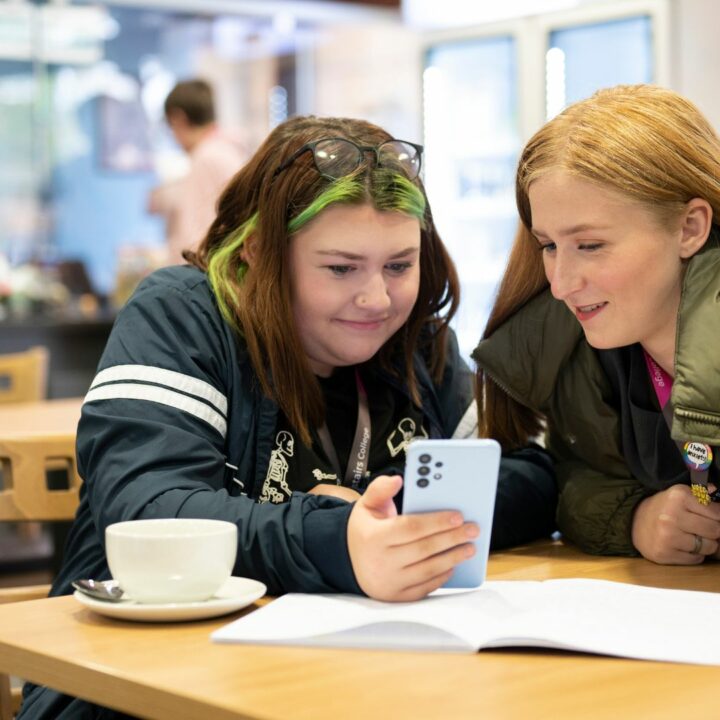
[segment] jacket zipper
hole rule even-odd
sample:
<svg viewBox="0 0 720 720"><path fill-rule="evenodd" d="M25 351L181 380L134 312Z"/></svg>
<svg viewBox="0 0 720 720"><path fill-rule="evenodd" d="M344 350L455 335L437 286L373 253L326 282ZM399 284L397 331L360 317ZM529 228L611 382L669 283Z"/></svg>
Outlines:
<svg viewBox="0 0 720 720"><path fill-rule="evenodd" d="M696 411L692 411L675 408L675 414L679 417L704 424L720 426L720 418L706 414L701 413Z"/></svg>
<svg viewBox="0 0 720 720"><path fill-rule="evenodd" d="M482 367L482 370L488 377L494 383L504 392L512 399L519 404L527 407L527 402L520 398L503 383L498 380L495 376ZM532 408L530 408L536 412L541 412Z"/></svg>

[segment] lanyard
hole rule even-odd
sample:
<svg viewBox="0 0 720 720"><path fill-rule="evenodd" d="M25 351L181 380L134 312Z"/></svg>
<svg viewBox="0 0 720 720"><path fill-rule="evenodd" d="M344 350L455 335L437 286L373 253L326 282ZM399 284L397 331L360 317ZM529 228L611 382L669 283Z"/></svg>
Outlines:
<svg viewBox="0 0 720 720"><path fill-rule="evenodd" d="M708 490L708 472L713 460L712 448L707 444L696 441L688 441L683 444L680 440L675 442L691 475L691 489L693 494L701 504L705 505L709 504L711 497ZM673 381L672 377L643 349L646 365L663 413L664 418L669 428L672 429L673 409L670 397Z"/></svg>
<svg viewBox="0 0 720 720"><path fill-rule="evenodd" d="M361 379L359 371L355 368L355 376L358 395L358 413L355 434L344 477L344 485L358 490L364 477L370 449L371 431L371 424L367 394ZM342 475L340 462L326 423L324 423L318 430L319 439L325 453L336 471L339 480Z"/></svg>

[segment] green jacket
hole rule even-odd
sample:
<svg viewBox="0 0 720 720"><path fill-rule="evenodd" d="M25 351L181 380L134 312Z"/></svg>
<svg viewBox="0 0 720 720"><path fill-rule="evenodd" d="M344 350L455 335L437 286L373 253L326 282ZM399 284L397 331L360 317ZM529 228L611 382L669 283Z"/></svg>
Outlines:
<svg viewBox="0 0 720 720"><path fill-rule="evenodd" d="M598 359L573 314L546 290L519 310L489 338L481 342L472 355L479 367L518 401L547 417L546 446L555 459L559 488L558 525L564 535L587 552L597 554L637 555L631 540L631 518L637 503L654 492L630 474L621 450L618 409L612 405L611 388ZM698 439L717 447L720 443L720 249L713 248L693 257L686 268L679 314L672 399L674 410L672 436L676 439Z"/></svg>

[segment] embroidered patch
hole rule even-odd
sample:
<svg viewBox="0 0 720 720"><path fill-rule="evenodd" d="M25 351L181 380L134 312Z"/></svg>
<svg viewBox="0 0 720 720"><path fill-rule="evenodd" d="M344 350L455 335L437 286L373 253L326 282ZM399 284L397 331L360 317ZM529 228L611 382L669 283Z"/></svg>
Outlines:
<svg viewBox="0 0 720 720"><path fill-rule="evenodd" d="M332 481L333 484L339 485L340 483L338 477L336 473L325 473L318 468L312 469L312 474L317 482L320 483L328 481Z"/></svg>
<svg viewBox="0 0 720 720"><path fill-rule="evenodd" d="M390 453L393 458L405 451L412 440L416 437L422 437L427 438L428 436L424 429L420 426L420 431L416 436L416 423L412 418L406 417L399 421L396 430L395 428L386 441Z"/></svg>
<svg viewBox="0 0 720 720"><path fill-rule="evenodd" d="M283 430L276 435L276 447L271 453L268 470L258 502L263 503L270 502L276 504L282 503L288 500L292 493L287 480L289 465L286 458L294 456L294 438L290 432Z"/></svg>

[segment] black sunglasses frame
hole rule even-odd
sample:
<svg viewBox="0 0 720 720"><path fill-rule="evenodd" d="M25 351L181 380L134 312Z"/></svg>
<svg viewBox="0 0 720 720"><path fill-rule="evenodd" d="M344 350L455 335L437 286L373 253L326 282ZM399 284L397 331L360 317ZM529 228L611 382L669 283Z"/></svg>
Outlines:
<svg viewBox="0 0 720 720"><path fill-rule="evenodd" d="M416 174L408 179L413 180L419 177L422 163L423 146L409 141L394 138L385 141L376 146L362 146L347 138L341 137L326 137L306 144L301 147L275 170L272 179L276 178L279 174L292 165L300 156L309 151L313 153L313 162L316 169L321 176L335 180L345 176L359 167L366 153L373 153L376 167L384 167L380 157L380 149L385 145L393 143L402 143L413 148L417 154L418 165ZM341 141L354 146L358 151L358 163L350 172L338 177L329 174L321 169L318 164L316 154L316 146L329 141Z"/></svg>

